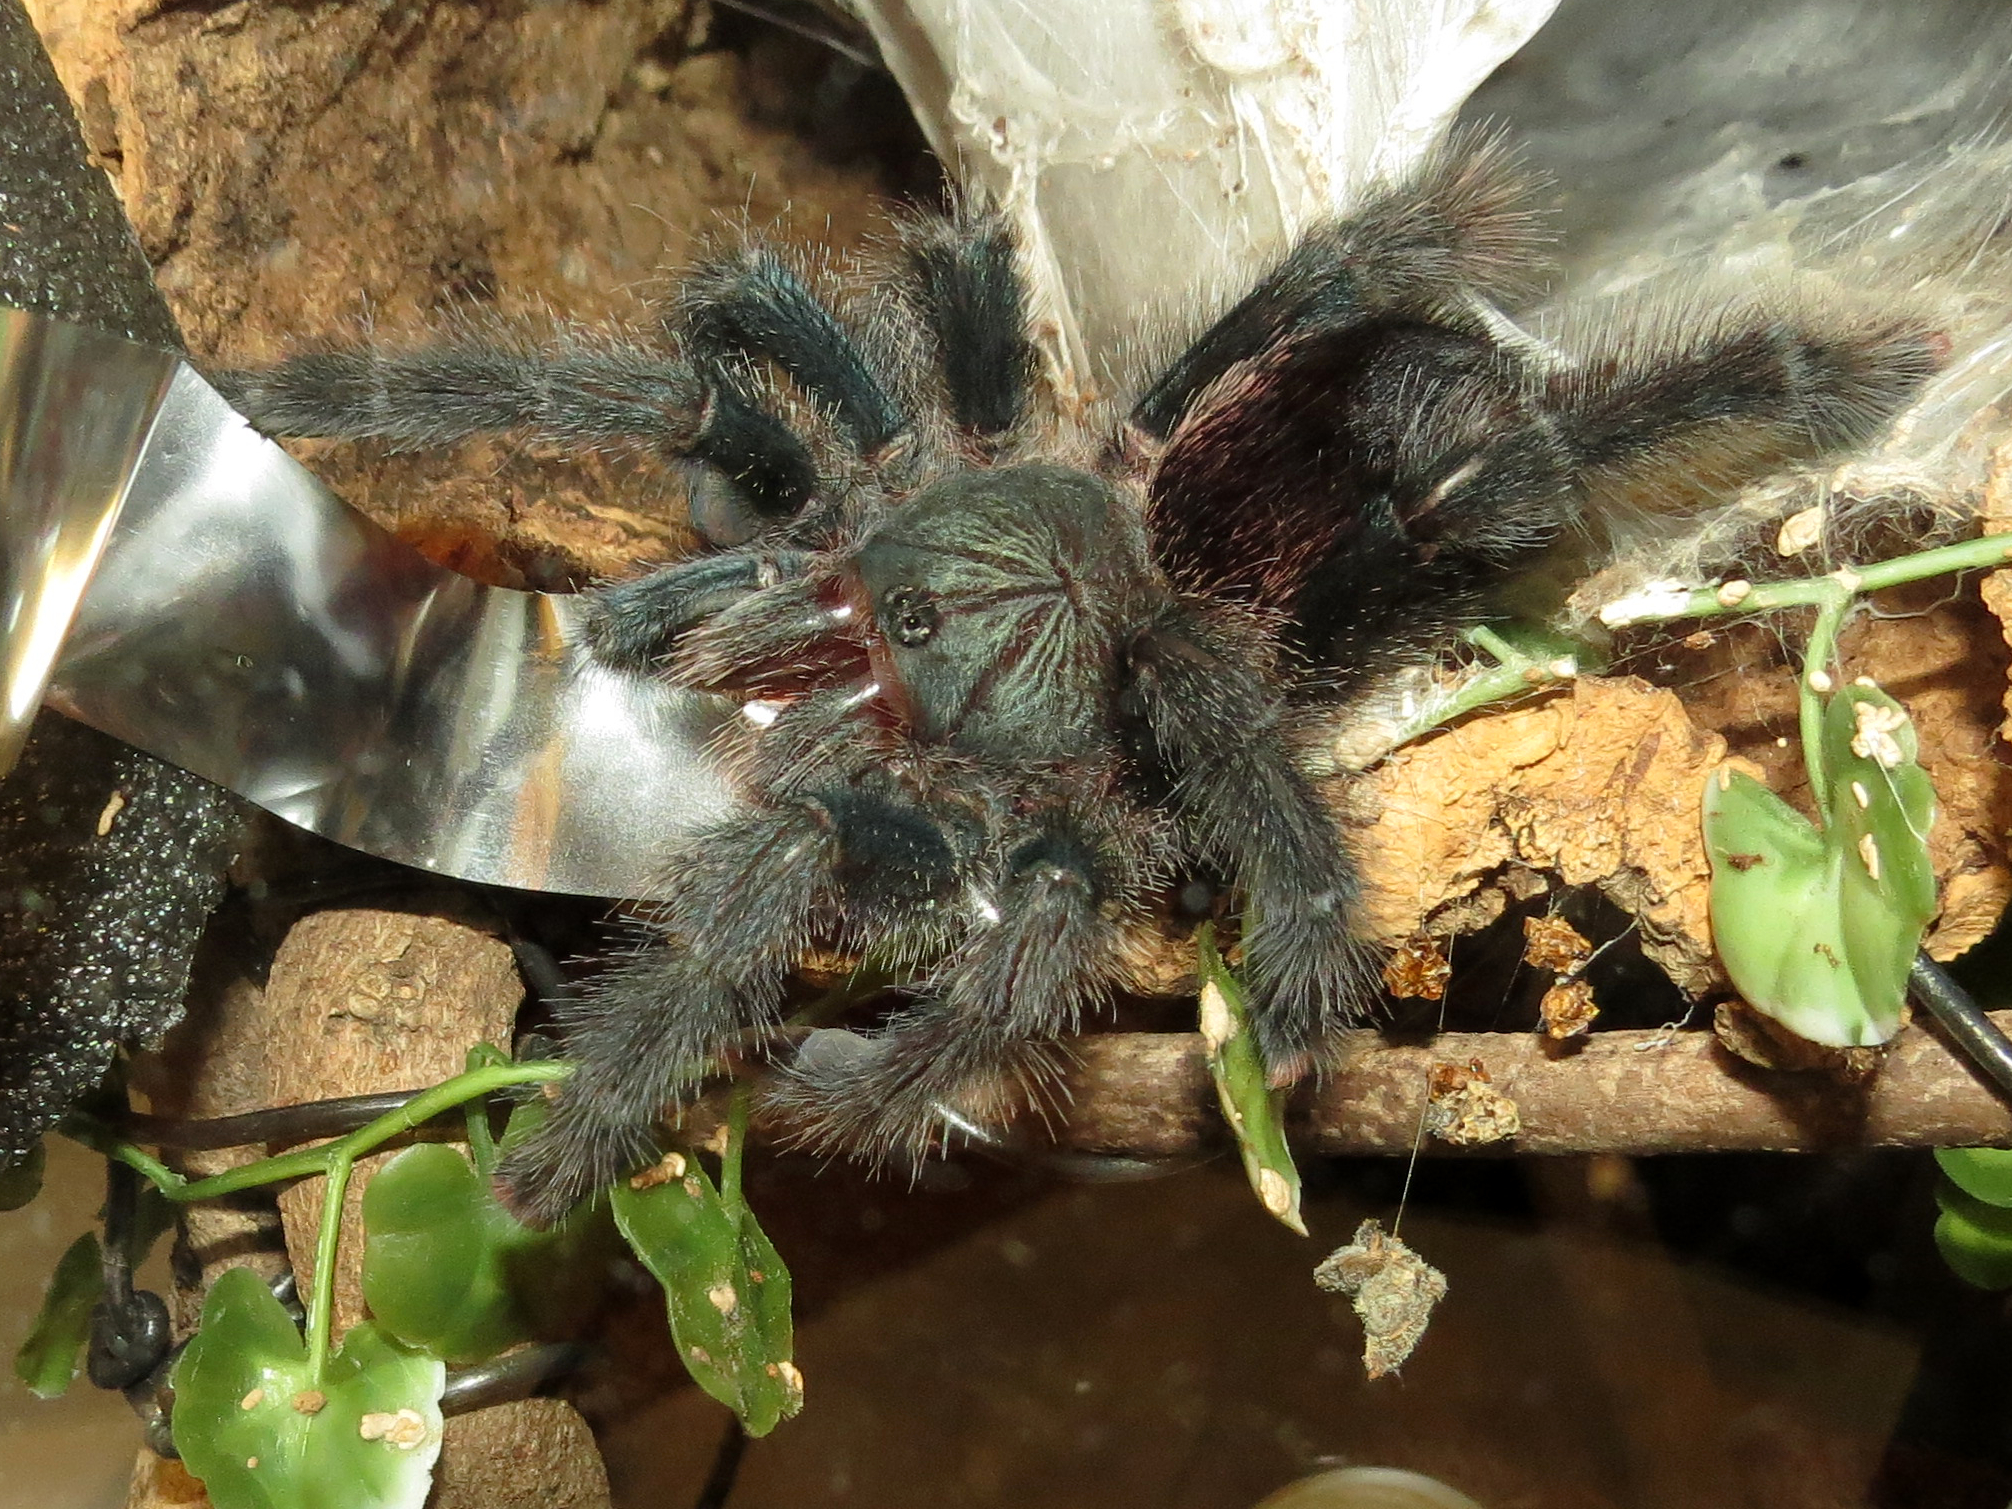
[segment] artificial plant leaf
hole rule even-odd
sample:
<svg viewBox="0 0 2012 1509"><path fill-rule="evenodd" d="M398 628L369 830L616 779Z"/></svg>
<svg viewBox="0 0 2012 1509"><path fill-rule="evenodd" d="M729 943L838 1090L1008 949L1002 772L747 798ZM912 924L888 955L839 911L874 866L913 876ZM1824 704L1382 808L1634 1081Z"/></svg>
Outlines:
<svg viewBox="0 0 2012 1509"><path fill-rule="evenodd" d="M42 1184L46 1158L45 1143L37 1142L24 1157L0 1170L0 1212L15 1210L27 1205L39 1194Z"/></svg>
<svg viewBox="0 0 2012 1509"><path fill-rule="evenodd" d="M1873 686L1842 687L1825 708L1822 740L1831 789L1823 832L1746 775L1724 766L1707 781L1703 823L1713 871L1710 904L1715 943L1734 983L1750 1004L1812 1042L1841 1047L1884 1043L1900 1026L1911 965L1936 904L1925 840L1935 807L1933 788L1916 763L1914 731L1899 704Z"/></svg>
<svg viewBox="0 0 2012 1509"><path fill-rule="evenodd" d="M36 1396L46 1399L62 1395L78 1373L82 1351L89 1337L91 1313L103 1287L100 1245L96 1234L87 1232L76 1240L60 1258L30 1332L17 1353L14 1365L17 1378Z"/></svg>
<svg viewBox="0 0 2012 1509"><path fill-rule="evenodd" d="M202 1322L174 1370L173 1439L188 1469L202 1481L216 1509L419 1509L426 1499L441 1438L440 1398L446 1373L440 1359L408 1348L367 1323L351 1329L317 1381L310 1373L306 1344L290 1317L255 1273L233 1268L221 1275L205 1301Z"/></svg>
<svg viewBox="0 0 2012 1509"><path fill-rule="evenodd" d="M611 1202L618 1229L665 1291L671 1329L685 1367L706 1392L735 1411L749 1435L762 1436L801 1408L804 1383L792 1359L791 1279L781 1259L743 1202L725 1200L693 1156L673 1152L654 1168L614 1187Z"/></svg>
<svg viewBox="0 0 2012 1509"><path fill-rule="evenodd" d="M1934 1231L1935 1243L1948 1266L1961 1278L1976 1287L1989 1290L2012 1288L2012 1210L1980 1201L1956 1187L1946 1183L1938 1188L1936 1198L1940 1213Z"/></svg>
<svg viewBox="0 0 2012 1509"><path fill-rule="evenodd" d="M1868 1015L1847 968L1837 909L1836 856L1810 822L1755 780L1726 766L1707 779L1703 829L1712 866L1710 909L1714 943L1736 987L1751 1005L1808 1039L1824 1043L1857 1042Z"/></svg>
<svg viewBox="0 0 2012 1509"><path fill-rule="evenodd" d="M362 1291L377 1325L392 1336L453 1362L479 1362L522 1340L566 1334L598 1301L598 1277L609 1237L605 1210L586 1206L549 1231L526 1228L497 1203L486 1180L460 1151L444 1144L422 1143L404 1149L373 1177L362 1198L366 1236L362 1272Z"/></svg>
<svg viewBox="0 0 2012 1509"><path fill-rule="evenodd" d="M1936 884L1926 842L1937 804L1928 775L1916 764L1917 744L1914 728L1900 704L1872 685L1840 687L1826 708L1824 723L1825 762L1830 775L1830 819L1826 838L1839 855L1839 929L1847 949L1847 967L1858 987L1875 1034L1863 1041L1886 1041L1899 1027L1911 967L1936 909Z"/></svg>
<svg viewBox="0 0 2012 1509"><path fill-rule="evenodd" d="M2012 1149L1989 1148L1936 1149L1935 1158L1943 1173L1962 1191L1985 1204L2002 1207L2012 1207Z"/></svg>
<svg viewBox="0 0 2012 1509"><path fill-rule="evenodd" d="M1273 1088L1248 1023L1247 999L1241 983L1215 947L1212 928L1205 925L1197 933L1201 1026L1210 1070L1224 1117L1236 1139L1247 1179L1265 1209L1297 1234L1308 1235L1300 1211L1300 1179L1282 1126L1285 1091Z"/></svg>

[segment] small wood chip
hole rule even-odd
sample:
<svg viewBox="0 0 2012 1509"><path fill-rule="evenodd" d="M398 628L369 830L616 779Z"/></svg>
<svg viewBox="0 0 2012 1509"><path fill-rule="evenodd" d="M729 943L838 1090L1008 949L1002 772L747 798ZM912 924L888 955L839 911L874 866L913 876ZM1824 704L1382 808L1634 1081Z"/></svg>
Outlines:
<svg viewBox="0 0 2012 1509"><path fill-rule="evenodd" d="M126 804L127 798L123 792L115 789L108 799L97 820L95 832L100 838L109 834L116 819Z"/></svg>
<svg viewBox="0 0 2012 1509"><path fill-rule="evenodd" d="M402 1450L411 1450L425 1440L427 1432L425 1418L416 1411L406 1406L393 1413L385 1412L366 1413L359 1418L358 1433L363 1440L382 1440Z"/></svg>
<svg viewBox="0 0 2012 1509"><path fill-rule="evenodd" d="M1561 1040L1585 1034L1600 1013L1590 984L1581 979L1562 982L1554 985L1545 993L1540 1004L1540 1016L1544 1033L1552 1039Z"/></svg>
<svg viewBox="0 0 2012 1509"><path fill-rule="evenodd" d="M800 1408L805 1387L803 1375L793 1362L785 1360L777 1364L782 1379L791 1396Z"/></svg>
<svg viewBox="0 0 2012 1509"><path fill-rule="evenodd" d="M1257 1192L1264 1209L1276 1218L1285 1219L1291 1214L1294 1202L1293 1191L1289 1182L1277 1169L1267 1166L1259 1169L1257 1173Z"/></svg>
<svg viewBox="0 0 2012 1509"><path fill-rule="evenodd" d="M1324 1290L1348 1295L1365 1332L1363 1360L1367 1376L1373 1380L1395 1373L1412 1353L1427 1328L1433 1308L1447 1294L1447 1279L1394 1236L1387 1235L1375 1219L1362 1221L1351 1244L1336 1250L1315 1269L1315 1283Z"/></svg>
<svg viewBox="0 0 2012 1509"><path fill-rule="evenodd" d="M1854 705L1855 734L1850 743L1851 751L1861 758L1872 760L1883 768L1892 769L1901 764L1905 757L1900 745L1893 735L1907 725L1907 715L1896 707L1862 701Z"/></svg>
<svg viewBox="0 0 2012 1509"><path fill-rule="evenodd" d="M1591 956L1591 945L1571 924L1560 916L1528 916L1524 923L1525 938L1524 961L1534 967L1565 975L1585 963Z"/></svg>
<svg viewBox="0 0 2012 1509"><path fill-rule="evenodd" d="M246 1411L250 1411L259 1405L265 1397L264 1389L260 1387L254 1387L239 1400L239 1409Z"/></svg>
<svg viewBox="0 0 2012 1509"><path fill-rule="evenodd" d="M1824 510L1820 504L1803 510L1784 520L1778 533L1776 547L1779 554L1786 556L1796 555L1816 544L1822 537L1824 526Z"/></svg>
<svg viewBox="0 0 2012 1509"><path fill-rule="evenodd" d="M1429 1076L1429 1101L1424 1120L1426 1133L1450 1144L1464 1146L1483 1145L1515 1137L1521 1130L1519 1113L1515 1102L1495 1089L1481 1060L1472 1058L1465 1066L1446 1062L1434 1063Z"/></svg>
<svg viewBox="0 0 2012 1509"><path fill-rule="evenodd" d="M1223 992L1212 979L1202 984L1199 994L1199 1027L1207 1049L1212 1054L1217 1054L1236 1034L1236 1022Z"/></svg>
<svg viewBox="0 0 2012 1509"><path fill-rule="evenodd" d="M667 1154L655 1164L631 1176L628 1182L631 1189L640 1191L683 1179L689 1166L687 1157L682 1153L673 1151Z"/></svg>
<svg viewBox="0 0 2012 1509"><path fill-rule="evenodd" d="M1443 947L1436 938L1416 934L1394 950L1384 966L1383 976L1386 986L1394 996L1411 999L1443 1000L1452 968Z"/></svg>
<svg viewBox="0 0 2012 1509"><path fill-rule="evenodd" d="M291 1406L295 1411L304 1415L316 1415L326 1406L326 1394L319 1390L304 1390L292 1397Z"/></svg>

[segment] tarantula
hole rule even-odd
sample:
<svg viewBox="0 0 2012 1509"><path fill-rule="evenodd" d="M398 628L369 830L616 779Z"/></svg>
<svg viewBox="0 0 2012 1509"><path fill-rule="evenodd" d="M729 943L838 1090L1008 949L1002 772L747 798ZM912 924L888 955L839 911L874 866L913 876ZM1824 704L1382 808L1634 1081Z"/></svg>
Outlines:
<svg viewBox="0 0 2012 1509"><path fill-rule="evenodd" d="M436 444L507 429L572 444L638 439L694 467L692 517L715 552L593 593L590 651L612 665L742 699L766 723L735 756L746 805L665 858L678 882L656 944L613 967L561 1015L576 1068L541 1132L506 1159L500 1182L520 1214L546 1222L650 1155L659 1117L731 1045L775 1029L791 969L817 940L908 959L922 971L905 1004L850 1051L798 1054L777 1092L811 1143L878 1156L926 1148L948 1123L994 1124L1043 1090L1063 1036L1112 993L1124 931L1173 875L1205 869L1242 893L1254 1035L1278 1083L1303 1075L1373 1000L1375 970L1355 923L1357 880L1342 833L1294 757L1288 710L1305 691L1344 693L1394 649L1417 654L1484 611L1487 590L1579 522L1600 479L1644 464L1753 470L1864 440L1905 404L1935 367L1937 340L1916 324L1730 312L1677 340L1613 336L1566 365L1500 335L1484 301L1509 296L1542 260L1531 185L1499 145L1469 137L1302 241L1162 371L1115 424L1044 412L1014 240L1002 219L976 210L910 222L867 296L832 300L774 250L755 244L691 274L659 341L572 336L539 347L464 331L426 349L321 351L225 380L244 412L267 432Z"/></svg>

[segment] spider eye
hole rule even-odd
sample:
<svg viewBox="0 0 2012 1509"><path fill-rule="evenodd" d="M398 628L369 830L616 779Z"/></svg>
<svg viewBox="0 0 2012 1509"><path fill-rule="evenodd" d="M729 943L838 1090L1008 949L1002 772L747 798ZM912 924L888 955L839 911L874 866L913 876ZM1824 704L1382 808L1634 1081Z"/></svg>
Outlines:
<svg viewBox="0 0 2012 1509"><path fill-rule="evenodd" d="M940 614L935 605L935 594L925 588L910 586L898 586L887 589L882 596L882 620L886 633L904 647L916 647L928 641L940 622Z"/></svg>

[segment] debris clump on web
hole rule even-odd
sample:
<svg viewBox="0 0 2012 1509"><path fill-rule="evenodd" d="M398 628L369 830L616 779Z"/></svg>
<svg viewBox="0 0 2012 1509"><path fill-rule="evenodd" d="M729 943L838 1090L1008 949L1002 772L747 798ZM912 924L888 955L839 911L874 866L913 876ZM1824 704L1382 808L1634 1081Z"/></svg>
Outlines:
<svg viewBox="0 0 2012 1509"><path fill-rule="evenodd" d="M1364 1367L1371 1380L1397 1373L1424 1335L1434 1308L1447 1295L1447 1280L1393 1234L1385 1233L1379 1221L1370 1219L1361 1222L1350 1244L1336 1250L1315 1269L1315 1283L1324 1290L1348 1296L1364 1327Z"/></svg>

